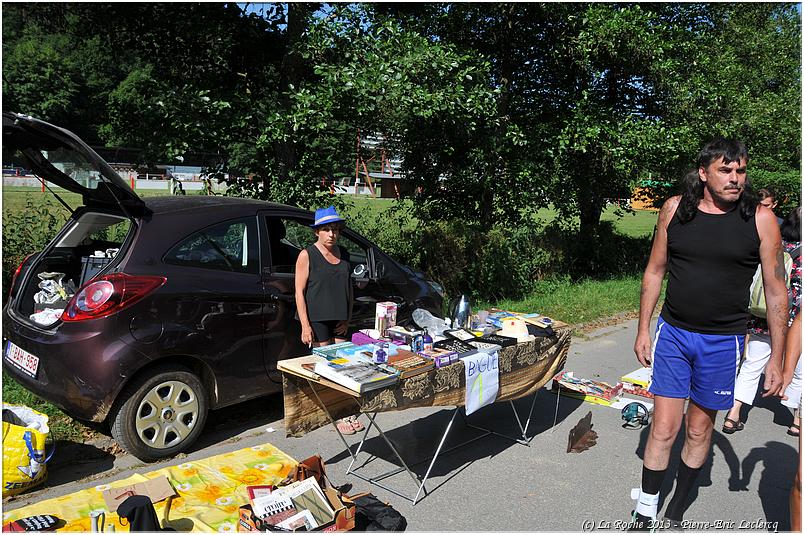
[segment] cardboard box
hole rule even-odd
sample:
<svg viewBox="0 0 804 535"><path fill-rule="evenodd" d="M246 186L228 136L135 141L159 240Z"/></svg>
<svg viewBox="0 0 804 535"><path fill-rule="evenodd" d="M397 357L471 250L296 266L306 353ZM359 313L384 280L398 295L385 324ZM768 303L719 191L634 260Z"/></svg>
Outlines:
<svg viewBox="0 0 804 535"><path fill-rule="evenodd" d="M352 531L355 526L355 520L356 506L347 496L339 497L336 490L330 487L323 489L324 493L335 512L334 520L316 528L312 531L330 532ZM252 506L249 504L240 506L239 511L238 532L257 532L280 531L254 515Z"/></svg>
<svg viewBox="0 0 804 535"><path fill-rule="evenodd" d="M355 503L345 495L339 497L337 491L329 485L326 475L324 462L317 454L300 462L296 469L296 472L289 475L284 482L301 481L314 477L334 512L334 519L328 523L317 527L313 531L331 532L340 531L350 531L354 529L356 508ZM248 532L283 531L268 524L261 519L255 516L251 505L244 505L239 508L238 532Z"/></svg>
<svg viewBox="0 0 804 535"><path fill-rule="evenodd" d="M396 326L397 314L397 304L393 302L377 302L375 309L375 330L379 331L382 337L386 336L388 328Z"/></svg>
<svg viewBox="0 0 804 535"><path fill-rule="evenodd" d="M419 352L420 355L433 360L436 368L445 367L458 361L459 357L458 353L444 349L433 348L433 349Z"/></svg>
<svg viewBox="0 0 804 535"><path fill-rule="evenodd" d="M160 501L176 494L176 493L165 475L147 481L126 486L108 489L103 491L102 495L106 504L108 511L112 512L116 512L120 504L130 496L137 495L143 495L149 497L152 503L156 503Z"/></svg>
<svg viewBox="0 0 804 535"><path fill-rule="evenodd" d="M411 347L414 352L418 352L413 346L415 345L417 338L422 340L424 332L423 330L409 330L400 326L395 326L388 329L386 336L390 338L392 342L398 345L406 345Z"/></svg>

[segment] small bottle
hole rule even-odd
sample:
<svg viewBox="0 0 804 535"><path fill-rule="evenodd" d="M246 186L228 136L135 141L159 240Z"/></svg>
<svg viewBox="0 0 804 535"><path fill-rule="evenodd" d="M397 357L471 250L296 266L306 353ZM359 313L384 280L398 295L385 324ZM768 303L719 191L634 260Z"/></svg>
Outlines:
<svg viewBox="0 0 804 535"><path fill-rule="evenodd" d="M429 334L427 329L424 329L423 342L423 350L426 351L431 351L433 348L433 339Z"/></svg>
<svg viewBox="0 0 804 535"><path fill-rule="evenodd" d="M387 361L387 355L384 349L384 344L380 343L377 348L374 352L373 357L374 363L379 364L385 364Z"/></svg>
<svg viewBox="0 0 804 535"><path fill-rule="evenodd" d="M424 347L423 338L423 334L415 334L411 343L411 350L415 353L422 351Z"/></svg>

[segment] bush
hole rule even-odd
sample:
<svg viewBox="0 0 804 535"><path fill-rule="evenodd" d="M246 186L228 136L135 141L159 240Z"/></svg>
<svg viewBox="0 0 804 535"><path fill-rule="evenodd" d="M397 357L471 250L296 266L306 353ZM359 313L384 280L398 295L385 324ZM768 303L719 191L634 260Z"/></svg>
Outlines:
<svg viewBox="0 0 804 535"><path fill-rule="evenodd" d="M65 222L64 216L56 212L57 208L49 198L35 201L29 194L26 198L25 210L3 213L3 288L6 289L3 296L3 303L7 300L10 284L16 269L25 257L40 250L54 237L55 233Z"/></svg>
<svg viewBox="0 0 804 535"><path fill-rule="evenodd" d="M555 219L548 227L534 220L527 221L515 228L497 224L485 233L475 222L455 221L437 221L416 225L412 219L409 207L395 203L388 209L378 212L357 212L350 217L350 226L373 241L396 260L424 272L443 286L448 296L467 295L474 300L493 302L504 299L518 299L545 285L547 280L574 281L585 279L601 280L613 277L641 275L649 255L652 241L649 237L636 238L619 234L610 221L602 221L595 236L579 237L578 223Z"/></svg>

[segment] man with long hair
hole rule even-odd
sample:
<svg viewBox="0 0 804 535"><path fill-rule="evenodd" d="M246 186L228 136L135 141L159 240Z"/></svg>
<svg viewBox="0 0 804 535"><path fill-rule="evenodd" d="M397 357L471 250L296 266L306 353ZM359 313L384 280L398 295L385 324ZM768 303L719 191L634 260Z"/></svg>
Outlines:
<svg viewBox="0 0 804 535"><path fill-rule="evenodd" d="M671 448L680 429L687 399L685 438L678 470L675 492L665 511L665 520L671 527L680 526L691 488L710 452L712 432L717 411L732 407L737 362L742 354L748 316L749 288L757 265L761 262L771 339L771 356L765 372L764 396L781 396L784 343L787 327L787 294L780 232L773 212L758 203L746 185L747 151L742 142L720 138L706 144L698 156L696 168L684 177L682 194L666 200L659 215L652 251L642 281L638 330L634 348L638 360L644 366L653 365L651 391L654 395L654 415L644 455L642 479L633 516L633 529L648 529L656 525L659 491L668 467ZM666 272L668 279L665 302L657 322L655 338L652 343L649 327Z"/></svg>

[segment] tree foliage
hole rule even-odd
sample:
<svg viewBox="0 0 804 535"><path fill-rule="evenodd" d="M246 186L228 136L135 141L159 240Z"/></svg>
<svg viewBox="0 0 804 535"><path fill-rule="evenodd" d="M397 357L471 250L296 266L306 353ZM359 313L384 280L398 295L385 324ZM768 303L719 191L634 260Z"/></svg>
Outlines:
<svg viewBox="0 0 804 535"><path fill-rule="evenodd" d="M90 142L141 148L147 162L179 161L190 153L207 154L210 171L228 179L231 193L309 206L320 202L322 179L342 178L353 173L358 136L381 135L388 149L401 156L406 173L419 189L415 211L419 221L464 220L486 233L495 223L516 226L532 217L534 209L554 205L566 222L579 215L581 238L592 240L600 234L600 215L608 197L628 197L635 182L649 174L672 181L681 176L702 144L718 134L746 140L760 182L800 182L800 19L795 4L470 3L334 4L109 3L3 4L3 89L6 107L69 126ZM655 190L658 203L671 191Z"/></svg>

